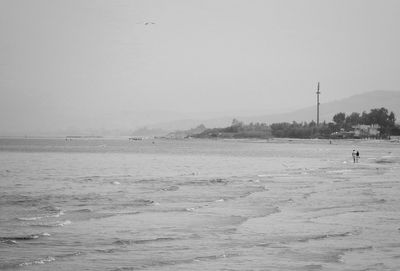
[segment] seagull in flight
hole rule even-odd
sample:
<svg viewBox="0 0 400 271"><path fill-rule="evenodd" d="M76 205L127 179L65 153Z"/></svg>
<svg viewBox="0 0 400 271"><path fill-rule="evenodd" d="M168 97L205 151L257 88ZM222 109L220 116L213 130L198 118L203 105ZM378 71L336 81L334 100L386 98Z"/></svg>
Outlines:
<svg viewBox="0 0 400 271"><path fill-rule="evenodd" d="M155 23L156 22L146 21L145 22L141 22L136 24L141 24L146 26L150 25L154 25Z"/></svg>

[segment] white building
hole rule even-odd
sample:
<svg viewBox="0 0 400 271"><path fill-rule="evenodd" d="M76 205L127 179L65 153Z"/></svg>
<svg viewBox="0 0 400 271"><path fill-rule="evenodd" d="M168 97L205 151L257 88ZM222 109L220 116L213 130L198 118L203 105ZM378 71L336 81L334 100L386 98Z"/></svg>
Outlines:
<svg viewBox="0 0 400 271"><path fill-rule="evenodd" d="M370 125L358 125L351 127L354 128L354 136L357 137L361 138L368 137L379 137L380 133L379 128L380 130L380 126L377 124L374 124Z"/></svg>

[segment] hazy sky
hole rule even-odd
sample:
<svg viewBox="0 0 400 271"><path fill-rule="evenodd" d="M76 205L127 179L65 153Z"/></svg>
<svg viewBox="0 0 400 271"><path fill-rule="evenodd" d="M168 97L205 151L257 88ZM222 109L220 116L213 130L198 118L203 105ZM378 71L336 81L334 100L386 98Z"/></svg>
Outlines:
<svg viewBox="0 0 400 271"><path fill-rule="evenodd" d="M114 128L141 125L145 121L165 120L180 116L170 112L184 113L187 117L205 116L201 113L214 112L219 114L248 111L255 112L287 111L315 104L316 82L321 81L321 103L373 90L400 90L400 1L336 0L294 1L214 0L114 1L0 0L0 125L1 133L19 133L87 126L91 128Z"/></svg>

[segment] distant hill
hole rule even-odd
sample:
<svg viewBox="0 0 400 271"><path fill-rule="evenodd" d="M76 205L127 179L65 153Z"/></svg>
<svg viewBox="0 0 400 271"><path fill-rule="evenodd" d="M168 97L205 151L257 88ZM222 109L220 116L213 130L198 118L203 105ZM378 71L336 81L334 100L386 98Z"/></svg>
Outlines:
<svg viewBox="0 0 400 271"><path fill-rule="evenodd" d="M331 122L333 117L336 113L343 112L347 114L354 112L362 113L364 111L369 112L370 109L384 107L394 112L398 120L397 122L400 122L400 91L374 91L356 95L343 99L325 103L321 103L320 108L320 122L324 121ZM161 123L153 126L152 128L160 128L171 131L178 130L185 130L203 123L207 127L225 127L230 125L233 118L235 118L245 123L256 122L265 122L269 124L280 122L291 122L293 121L300 122L304 121L309 122L312 120L316 121L316 106L311 106L305 108L282 114L273 114L241 117L240 115L232 116L227 116L223 118L203 119L199 120L193 119L189 119L177 121Z"/></svg>
<svg viewBox="0 0 400 271"><path fill-rule="evenodd" d="M162 136L166 135L169 131L161 129L162 128L150 128L144 127L136 130L131 133L132 136L140 136L144 137L151 136Z"/></svg>
<svg viewBox="0 0 400 271"><path fill-rule="evenodd" d="M362 113L364 111L370 112L370 109L384 107L394 112L398 119L400 119L400 91L375 91L352 96L347 98L326 103L321 103L320 108L320 122L324 121L331 122L333 117L336 113L343 112L347 114L354 112ZM306 108L283 114L257 116L250 118L245 118L242 120L246 122L251 121L257 121L270 123L279 122L290 122L295 121L299 122L304 121L308 122L312 120L316 121L316 106L312 106Z"/></svg>
<svg viewBox="0 0 400 271"><path fill-rule="evenodd" d="M208 129L202 124L200 124L200 125L194 128L187 130L183 130L172 132L166 135L167 138L176 139L180 139L197 134L199 134L203 132Z"/></svg>
<svg viewBox="0 0 400 271"><path fill-rule="evenodd" d="M338 112L343 112L347 113L367 111L368 113L371 109L384 107L393 112L400 121L400 91L375 91L366 93L352 96L346 99L336 101L321 105L321 113L327 120L331 121L334 114Z"/></svg>

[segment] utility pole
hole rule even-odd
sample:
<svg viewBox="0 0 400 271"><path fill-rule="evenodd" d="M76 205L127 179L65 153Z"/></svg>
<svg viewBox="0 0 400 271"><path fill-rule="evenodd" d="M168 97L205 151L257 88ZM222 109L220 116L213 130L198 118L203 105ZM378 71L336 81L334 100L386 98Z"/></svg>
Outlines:
<svg viewBox="0 0 400 271"><path fill-rule="evenodd" d="M317 97L317 127L319 127L319 108L320 104L319 100L320 90L320 84L318 81L317 89L317 93L316 91Z"/></svg>

